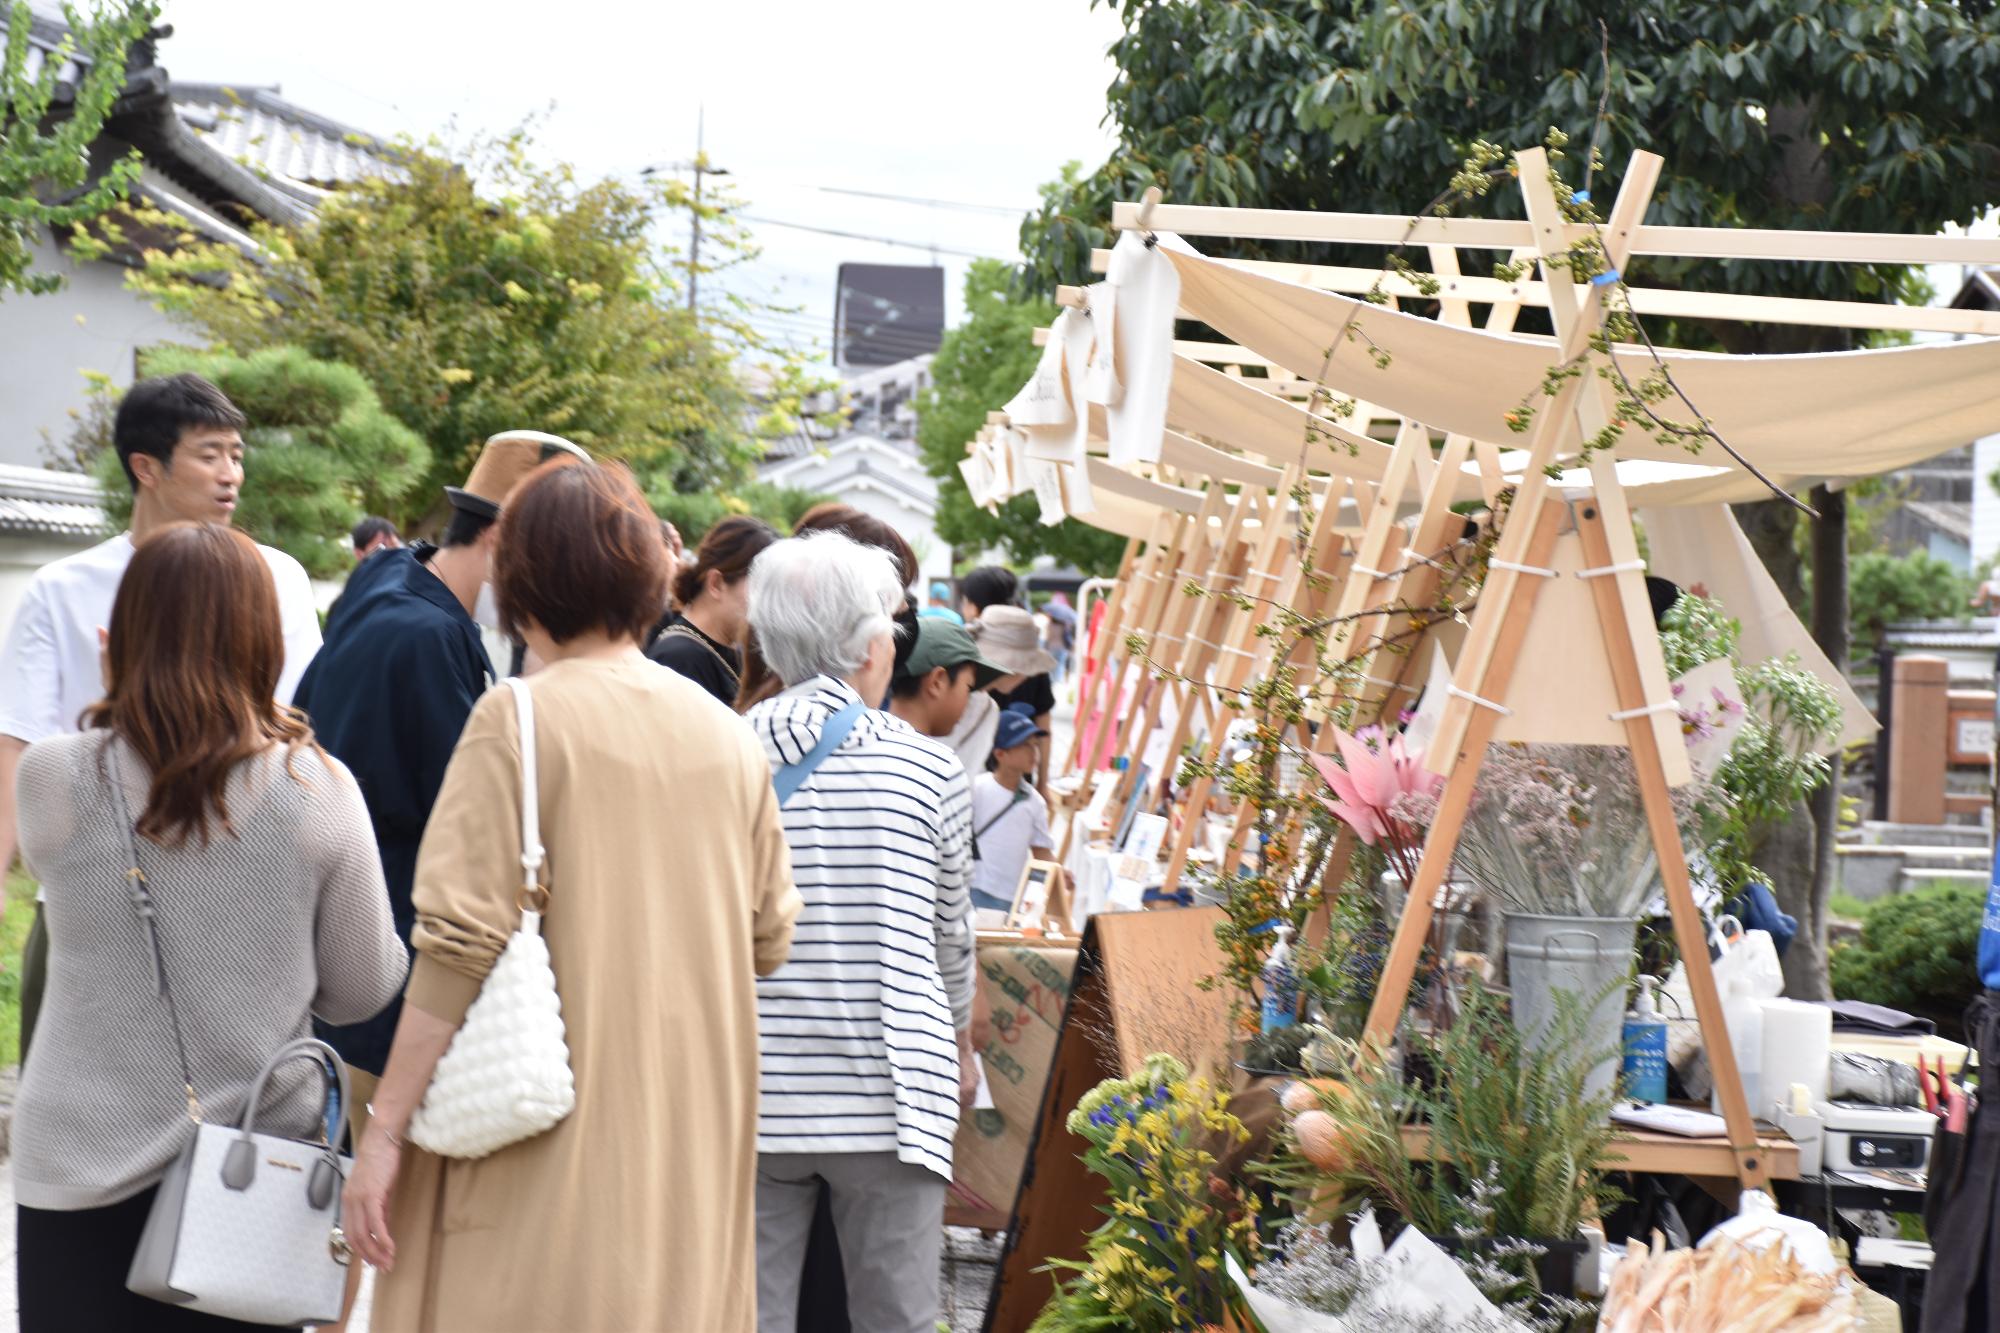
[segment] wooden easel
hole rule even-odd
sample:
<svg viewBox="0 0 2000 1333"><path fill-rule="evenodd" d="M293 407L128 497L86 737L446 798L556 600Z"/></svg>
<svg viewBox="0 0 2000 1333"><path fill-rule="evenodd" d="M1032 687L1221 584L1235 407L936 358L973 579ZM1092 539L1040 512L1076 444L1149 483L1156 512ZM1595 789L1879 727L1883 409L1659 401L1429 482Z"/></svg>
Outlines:
<svg viewBox="0 0 2000 1333"><path fill-rule="evenodd" d="M1695 899L1668 788L1675 777L1685 781L1687 761L1644 590L1635 536L1614 467L1607 460L1592 469L1596 491L1569 504L1550 498L1545 468L1567 447L1572 453L1603 419L1605 386L1593 376L1570 377L1537 417L1526 468L1482 594L1429 758L1448 778L1367 1019L1367 1039L1384 1048L1400 1019L1434 908L1456 850L1488 744L1494 735L1562 529L1571 517L1590 567L1577 576L1590 578L1628 746L1733 1154L1736 1176L1746 1187L1762 1185L1771 1175L1742 1087L1709 960L1704 923ZM1603 322L1602 287L1577 292L1566 270L1548 261L1561 247L1552 243L1542 264L1564 362L1582 353ZM1636 154L1605 228L1609 263L1623 264L1662 164L1657 154ZM1564 222L1549 183L1546 155L1537 148L1516 155L1531 224L1553 239Z"/></svg>

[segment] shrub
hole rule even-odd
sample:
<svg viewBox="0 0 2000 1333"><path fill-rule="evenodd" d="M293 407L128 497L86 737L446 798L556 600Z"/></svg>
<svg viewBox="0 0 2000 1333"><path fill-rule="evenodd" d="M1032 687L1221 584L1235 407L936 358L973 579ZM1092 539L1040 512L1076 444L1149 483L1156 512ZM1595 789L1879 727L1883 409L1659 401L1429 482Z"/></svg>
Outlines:
<svg viewBox="0 0 2000 1333"><path fill-rule="evenodd" d="M1979 987L1975 953L1987 890L1976 885L1945 883L1879 901L1868 908L1858 942L1837 948L1830 959L1831 982L1835 996L1890 1006L1936 1022L1940 1035L1963 1041L1962 1012Z"/></svg>

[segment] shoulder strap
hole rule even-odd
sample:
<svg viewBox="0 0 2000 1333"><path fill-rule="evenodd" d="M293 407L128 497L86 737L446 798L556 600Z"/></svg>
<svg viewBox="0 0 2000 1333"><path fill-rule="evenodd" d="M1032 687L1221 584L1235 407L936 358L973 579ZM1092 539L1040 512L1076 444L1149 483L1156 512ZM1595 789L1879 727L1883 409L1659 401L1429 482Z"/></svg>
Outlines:
<svg viewBox="0 0 2000 1333"><path fill-rule="evenodd" d="M115 733L107 733L101 753L109 765L108 779L127 835L130 863L126 876L127 889L136 915L147 934L155 970L157 992L166 1004L184 1087L188 1112L194 1123L201 1123L201 1109L193 1086L190 1064L176 1005L168 984L154 903L146 876L140 866L136 826L130 815L115 748L118 742Z"/></svg>
<svg viewBox="0 0 2000 1333"><path fill-rule="evenodd" d="M998 822L1009 814L1011 810L1024 803L1028 799L1027 790L1025 786L1016 788L1012 798L1003 809L991 817L974 831L973 836L975 840L987 832Z"/></svg>
<svg viewBox="0 0 2000 1333"><path fill-rule="evenodd" d="M848 704L830 716L823 728L820 739L808 753L794 763L781 766L773 773L773 782L780 807L784 806L824 760L839 748L866 709L866 705L858 700Z"/></svg>
<svg viewBox="0 0 2000 1333"><path fill-rule="evenodd" d="M522 797L520 817L523 879L523 911L535 911L526 904L539 901L546 907L547 892L540 882L540 870L546 853L539 834L539 798L535 717L531 692L526 682L518 677L510 677L505 683L515 698L521 755Z"/></svg>

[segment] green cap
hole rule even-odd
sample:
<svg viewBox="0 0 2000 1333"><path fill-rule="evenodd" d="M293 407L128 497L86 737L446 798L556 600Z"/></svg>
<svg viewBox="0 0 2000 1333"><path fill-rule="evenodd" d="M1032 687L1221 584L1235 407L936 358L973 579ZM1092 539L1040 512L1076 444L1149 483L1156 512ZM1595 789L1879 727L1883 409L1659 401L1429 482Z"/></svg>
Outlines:
<svg viewBox="0 0 2000 1333"><path fill-rule="evenodd" d="M919 617L916 624L916 641L900 673L908 678L922 676L939 667L951 669L970 662L975 668L975 688L982 688L1008 673L1005 669L982 658L972 637L962 625L937 617Z"/></svg>

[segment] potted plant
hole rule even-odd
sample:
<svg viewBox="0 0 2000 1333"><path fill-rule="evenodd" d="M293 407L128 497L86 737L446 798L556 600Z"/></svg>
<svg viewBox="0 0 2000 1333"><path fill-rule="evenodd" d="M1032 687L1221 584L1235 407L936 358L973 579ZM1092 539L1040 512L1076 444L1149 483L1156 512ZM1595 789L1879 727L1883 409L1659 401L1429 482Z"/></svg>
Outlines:
<svg viewBox="0 0 2000 1333"><path fill-rule="evenodd" d="M1610 1052L1618 1048L1625 979L1633 970L1641 911L1658 890L1658 863L1628 751L1620 747L1509 743L1490 746L1457 850L1457 865L1502 906L1514 1017L1531 1042L1544 1043L1555 1012L1555 995L1565 990L1589 1005L1585 1035L1590 1048ZM1694 827L1706 785L1698 780L1673 792L1677 818L1682 826ZM1616 1067L1608 1053L1602 1066L1592 1070L1587 1087L1595 1095L1611 1088Z"/></svg>
<svg viewBox="0 0 2000 1333"><path fill-rule="evenodd" d="M1606 1180L1611 1093L1591 1090L1589 1075L1606 1053L1588 1045L1584 1003L1559 993L1547 1041L1531 1043L1510 1019L1503 998L1476 982L1468 984L1450 1027L1411 1039L1433 1067L1450 1073L1426 1086L1406 1082L1381 1061L1363 1061L1345 1085L1301 1085L1287 1101L1292 1156L1272 1170L1275 1181L1300 1192L1314 1217L1371 1204L1450 1248L1500 1264L1537 1290L1570 1292L1569 1272L1582 1248L1576 1236L1582 1221L1607 1209L1619 1196ZM1422 1137L1422 1151L1413 1153L1408 1134Z"/></svg>
<svg viewBox="0 0 2000 1333"><path fill-rule="evenodd" d="M1132 1077L1105 1081L1084 1096L1067 1120L1068 1129L1087 1141L1083 1162L1107 1183L1106 1221L1087 1237L1085 1262L1053 1260L1044 1271L1061 1272L1054 1294L1031 1327L1032 1333L1062 1333L1114 1329L1153 1333L1231 1326L1243 1309L1240 1295L1226 1274L1226 1254L1253 1261L1258 1251L1256 1197L1238 1192L1217 1174L1217 1148L1248 1141L1248 1130L1227 1110L1228 1094L1188 1072L1174 1057L1156 1054Z"/></svg>

